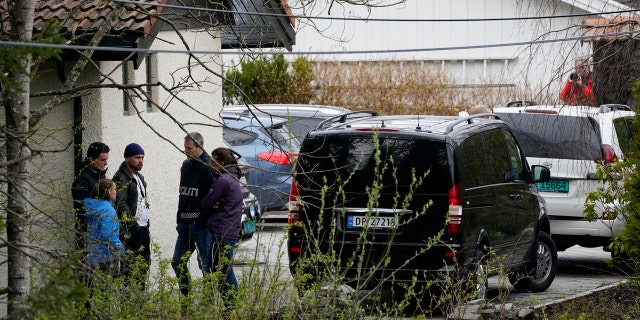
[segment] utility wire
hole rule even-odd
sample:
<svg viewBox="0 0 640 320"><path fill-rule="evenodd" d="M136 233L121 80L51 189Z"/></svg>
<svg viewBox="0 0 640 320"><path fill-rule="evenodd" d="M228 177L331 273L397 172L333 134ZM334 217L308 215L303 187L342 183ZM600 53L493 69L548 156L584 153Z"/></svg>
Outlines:
<svg viewBox="0 0 640 320"><path fill-rule="evenodd" d="M586 36L581 36L556 39L536 40L532 41L491 44L463 46L400 49L378 50L331 51L291 51L252 51L251 54L258 55L270 55L274 54L293 55L341 55L364 54L384 54L418 52L428 52L454 50L463 50L502 47L521 46L561 42L592 39L604 37L629 35L634 38L636 34L640 34L640 31L623 31L618 32ZM0 47L25 47L55 49L92 50L113 52L160 53L185 54L195 54L236 55L242 53L237 51L219 51L197 50L146 49L140 48L111 47L107 46L103 47L98 47L79 45L72 45L41 43L24 42L6 41L0 41Z"/></svg>
<svg viewBox="0 0 640 320"><path fill-rule="evenodd" d="M152 5L160 7L184 10L218 13L225 13L241 15L290 18L314 20L328 20L351 21L374 22L474 22L497 21L528 20L537 20L563 18L581 17L590 16L610 15L628 13L635 13L640 11L640 9L634 9L611 11L596 13L570 14L546 16L518 17L490 18L472 18L450 19L411 19L389 18L366 18L344 17L311 16L301 15L291 15L274 13L254 12L196 7L145 2L133 0L112 0L113 2L146 6Z"/></svg>

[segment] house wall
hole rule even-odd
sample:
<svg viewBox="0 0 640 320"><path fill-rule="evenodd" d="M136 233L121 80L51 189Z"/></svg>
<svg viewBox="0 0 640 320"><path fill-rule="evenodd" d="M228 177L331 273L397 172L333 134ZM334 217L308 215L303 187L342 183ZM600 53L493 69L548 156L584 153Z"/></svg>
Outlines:
<svg viewBox="0 0 640 320"><path fill-rule="evenodd" d="M34 134L30 137L33 159L30 166L31 199L33 206L30 210L32 238L32 244L43 250L32 250L33 258L39 266L37 272L48 273L47 265L54 267L58 264L49 263L50 259L66 254L72 245L74 226L73 206L71 196L71 184L74 178L73 141L73 100L55 106L33 129ZM61 84L56 73L56 65L52 62L44 62L35 70L31 88L31 94L58 90ZM79 79L80 84L93 83L97 78L97 72L90 67ZM51 96L30 99L30 109L34 111L42 108ZM98 133L88 129L85 133L85 141L102 138ZM6 316L6 295L3 295L0 304L0 318ZM82 97L85 102L98 99L96 94L89 94ZM7 275L7 264L3 262L0 266L0 274ZM7 287L7 276L0 276L0 287ZM0 252L0 257L6 260L7 253L4 247ZM95 119L94 123L99 127L100 119ZM65 69L68 75L70 63ZM35 281L39 275L37 274L31 279ZM86 149L88 143L82 146Z"/></svg>
<svg viewBox="0 0 640 320"><path fill-rule="evenodd" d="M314 19L314 27L301 21L301 27L296 36L294 51L316 52L321 51L355 52L373 50L396 50L425 49L421 52L333 54L317 54L309 56L315 61L411 61L427 61L440 65L462 84L478 84L489 81L514 84L529 98L557 98L560 87L573 67L573 58L590 54L590 46L577 40L553 43L450 50L426 51L435 48L444 48L516 43L572 37L579 35L583 17L567 17L559 19L531 20L422 22L395 22L322 20ZM444 1L408 0L402 4L392 7L367 9L362 7L333 5L330 17L366 17L374 19L469 19L547 16L585 13L584 11L560 1L553 0L533 1L492 0ZM318 4L313 11L304 13L311 16L327 16L329 9ZM512 97L519 99L526 97Z"/></svg>
<svg viewBox="0 0 640 320"><path fill-rule="evenodd" d="M123 92L117 89L93 90L82 96L83 108L83 159L90 142L102 141L111 147L107 175L110 179L123 161L123 152L126 145L132 142L138 143L145 149L145 163L141 173L146 177L151 207L151 235L154 245L159 245L161 258L171 258L174 248L179 179L179 170L185 156L182 152L185 132L198 131L205 137L205 148L208 153L222 144L222 131L217 120L222 107L221 82L212 72L221 73L220 56L198 56L210 70L194 65L193 59L189 60L187 54L172 54L158 53L157 57L158 69L157 76L159 81L172 88L171 93L159 89L157 102L160 106L151 112L146 112L146 103L137 100L136 105L141 111L139 117L135 112L125 115L123 111ZM34 151L46 151L35 157L32 163L31 175L34 186L32 211L34 243L52 252L64 254L72 246L74 217L72 212L71 185L74 178L73 143L73 100L57 106L41 121L32 140ZM45 63L40 66L32 83L31 94L59 89L61 84L55 73L55 63ZM194 50L220 51L220 42L216 31L212 33L191 31L183 33L184 39ZM180 49L181 40L172 32L162 32L154 43L153 49ZM119 84L122 79L122 70L119 62L98 62L101 71ZM95 83L100 79L100 73L90 63L78 82L79 86ZM144 64L133 72L137 81L142 83L146 81L146 67ZM50 97L31 99L31 109L35 110L42 106ZM37 251L38 264L42 271L47 264L48 255ZM0 301L0 318L6 316L6 294ZM0 264L0 274L7 275L7 264ZM158 259L154 256L152 264L153 273L157 271ZM7 287L7 276L1 276L0 287ZM195 255L190 264L192 270L198 270ZM0 257L6 257L6 249L0 249ZM67 63L67 74L73 63ZM190 61L192 65L190 69L185 68Z"/></svg>

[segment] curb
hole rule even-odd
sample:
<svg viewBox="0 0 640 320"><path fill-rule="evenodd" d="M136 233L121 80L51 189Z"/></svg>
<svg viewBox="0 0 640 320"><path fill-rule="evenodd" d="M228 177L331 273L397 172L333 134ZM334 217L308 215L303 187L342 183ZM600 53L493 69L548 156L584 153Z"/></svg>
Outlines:
<svg viewBox="0 0 640 320"><path fill-rule="evenodd" d="M623 280L616 282L600 287L583 292L578 293L571 296L554 300L548 301L544 303L532 306L533 310L538 310L553 304L555 304L567 301L581 297L586 296L595 292L611 288L627 282L627 279L623 279Z"/></svg>

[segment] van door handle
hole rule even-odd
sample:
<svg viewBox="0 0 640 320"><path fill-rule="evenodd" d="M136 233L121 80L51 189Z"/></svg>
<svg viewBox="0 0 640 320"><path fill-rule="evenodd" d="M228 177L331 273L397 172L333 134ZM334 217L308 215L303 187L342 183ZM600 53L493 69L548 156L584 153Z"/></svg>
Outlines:
<svg viewBox="0 0 640 320"><path fill-rule="evenodd" d="M509 199L513 201L518 201L522 200L522 195L518 193L516 194L511 194L509 195Z"/></svg>

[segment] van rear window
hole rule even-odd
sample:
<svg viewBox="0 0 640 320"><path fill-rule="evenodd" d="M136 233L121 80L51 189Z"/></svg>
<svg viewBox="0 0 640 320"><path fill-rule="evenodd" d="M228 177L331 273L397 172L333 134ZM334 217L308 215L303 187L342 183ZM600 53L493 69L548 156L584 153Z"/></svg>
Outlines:
<svg viewBox="0 0 640 320"><path fill-rule="evenodd" d="M504 113L499 115L502 120L510 126L517 140L527 157L585 160L593 160L602 158L601 144L597 124L587 117L560 116L556 115L538 114Z"/></svg>
<svg viewBox="0 0 640 320"><path fill-rule="evenodd" d="M383 188L388 192L407 194L412 185L416 186L416 179L427 177L414 192L419 193L441 192L448 189L452 184L447 158L446 144L442 141L432 141L421 139L396 139L380 137L376 142L371 136L363 137L341 137L332 135L327 139L321 137L307 138L299 155L297 173L298 177L303 171L306 177L301 180L320 182L325 176L328 184L332 187L338 188L336 182L343 181L346 190L364 190L364 186L371 186L376 176L381 177Z"/></svg>

